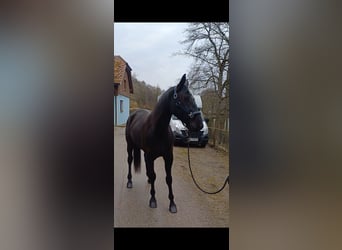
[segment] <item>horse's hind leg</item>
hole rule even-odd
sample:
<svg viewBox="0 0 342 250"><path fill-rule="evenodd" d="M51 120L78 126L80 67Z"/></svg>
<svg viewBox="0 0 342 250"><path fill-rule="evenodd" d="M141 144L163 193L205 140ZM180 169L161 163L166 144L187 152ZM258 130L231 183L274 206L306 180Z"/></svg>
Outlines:
<svg viewBox="0 0 342 250"><path fill-rule="evenodd" d="M169 207L169 211L172 213L176 213L177 211L177 207L174 201L174 197L172 189L172 178L171 171L173 160L173 155L172 153L163 157L165 162L166 180L167 186L168 184L169 193L168 197L170 201Z"/></svg>
<svg viewBox="0 0 342 250"><path fill-rule="evenodd" d="M149 206L152 208L156 208L157 207L157 203L155 197L155 191L154 182L155 184L156 175L154 169L154 160L145 153L144 156L145 156L145 160L146 170L149 182L151 185L150 191L151 197L149 202Z"/></svg>
<svg viewBox="0 0 342 250"><path fill-rule="evenodd" d="M129 142L127 145L127 150L128 156L127 160L128 164L128 173L127 177L128 181L127 184L127 188L132 188L132 178L131 167L133 159L133 147L129 145Z"/></svg>

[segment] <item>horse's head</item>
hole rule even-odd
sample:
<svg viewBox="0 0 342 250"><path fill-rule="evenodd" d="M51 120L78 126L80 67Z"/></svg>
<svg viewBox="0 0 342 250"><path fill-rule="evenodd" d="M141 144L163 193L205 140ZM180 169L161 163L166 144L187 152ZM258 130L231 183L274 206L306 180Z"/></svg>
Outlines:
<svg viewBox="0 0 342 250"><path fill-rule="evenodd" d="M199 110L193 97L188 88L188 84L186 79L186 75L184 74L181 79L178 85L173 88L171 112L181 120L187 127L191 131L200 131L203 127L203 122L201 114Z"/></svg>

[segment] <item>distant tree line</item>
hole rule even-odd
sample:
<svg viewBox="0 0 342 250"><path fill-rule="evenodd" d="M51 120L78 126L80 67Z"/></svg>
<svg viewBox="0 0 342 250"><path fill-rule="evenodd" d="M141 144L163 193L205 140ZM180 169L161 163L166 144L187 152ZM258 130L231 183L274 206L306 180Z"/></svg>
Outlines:
<svg viewBox="0 0 342 250"><path fill-rule="evenodd" d="M135 109L139 108L152 110L156 104L158 95L160 95L161 91L161 90L158 86L156 87L150 85L144 81L142 81L138 80L135 74L133 74L132 79L134 91L134 94L131 94L130 99L130 107L131 109Z"/></svg>

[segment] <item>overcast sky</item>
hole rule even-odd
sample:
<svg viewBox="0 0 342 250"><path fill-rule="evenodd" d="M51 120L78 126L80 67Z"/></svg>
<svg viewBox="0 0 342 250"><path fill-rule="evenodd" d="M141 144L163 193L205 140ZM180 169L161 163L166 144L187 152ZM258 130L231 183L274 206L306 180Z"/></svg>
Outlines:
<svg viewBox="0 0 342 250"><path fill-rule="evenodd" d="M129 64L132 69L132 74L136 74L138 80L144 81L153 86L159 86L163 91L175 85L184 73L188 74L192 59L187 57L173 54L181 50L185 46L180 44L180 41L184 40L184 31L187 27L189 23L114 23L114 54L119 55Z"/></svg>

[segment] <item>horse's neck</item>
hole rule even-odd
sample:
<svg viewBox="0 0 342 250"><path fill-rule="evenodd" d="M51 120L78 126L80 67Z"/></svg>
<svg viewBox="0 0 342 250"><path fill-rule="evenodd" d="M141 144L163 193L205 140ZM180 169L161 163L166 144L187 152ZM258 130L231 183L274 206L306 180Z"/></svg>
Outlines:
<svg viewBox="0 0 342 250"><path fill-rule="evenodd" d="M163 131L167 130L170 122L171 116L172 115L170 109L169 111L169 106L167 100L165 99L158 103L154 110L150 113L151 122L153 122L152 127L157 131Z"/></svg>

